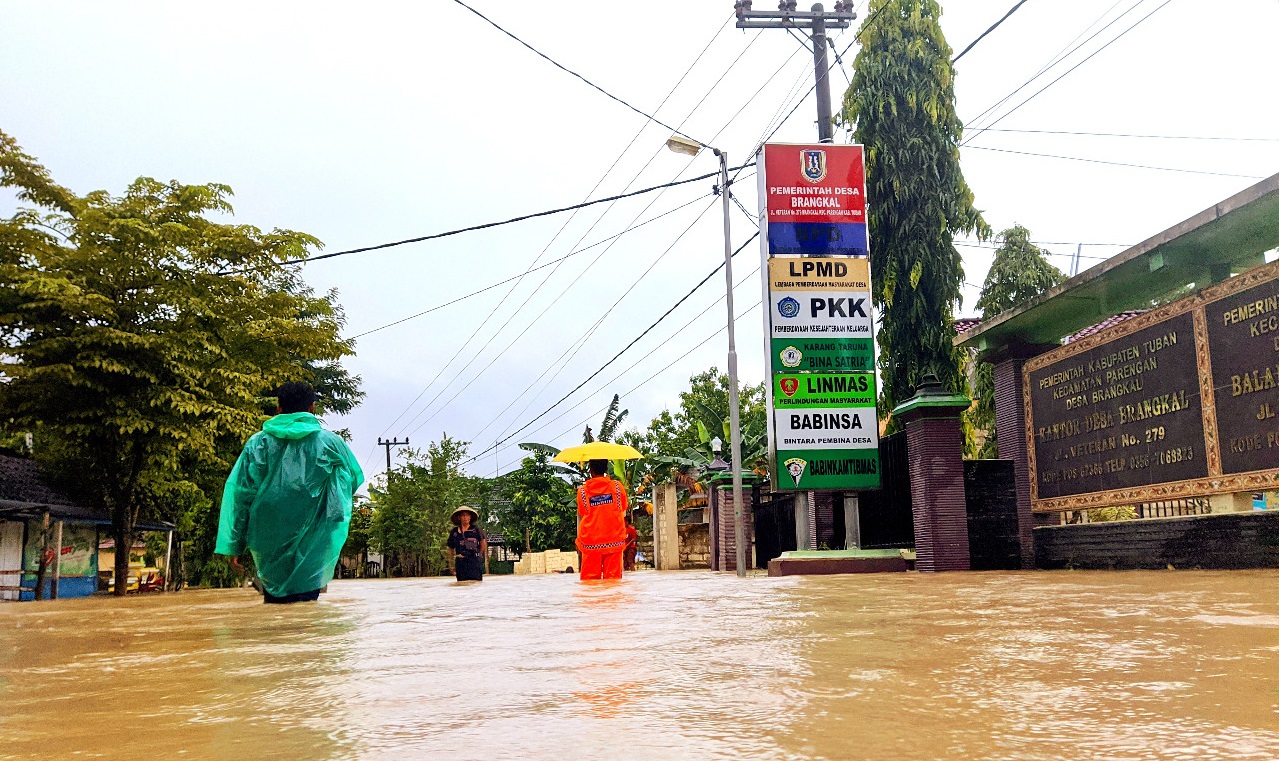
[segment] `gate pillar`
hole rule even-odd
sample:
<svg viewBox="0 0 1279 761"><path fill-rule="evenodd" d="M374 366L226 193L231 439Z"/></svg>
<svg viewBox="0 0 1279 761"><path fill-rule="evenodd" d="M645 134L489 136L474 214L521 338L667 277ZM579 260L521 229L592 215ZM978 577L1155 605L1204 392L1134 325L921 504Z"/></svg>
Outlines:
<svg viewBox="0 0 1279 761"><path fill-rule="evenodd" d="M917 561L916 568L923 572L970 570L970 563L966 503L963 473L963 447L960 414L972 404L968 397L947 392L930 376L912 398L896 408L892 414L903 423L907 436L911 498Z"/></svg>
<svg viewBox="0 0 1279 761"><path fill-rule="evenodd" d="M660 484L653 487L653 503L654 507L653 518L653 562L655 570L680 570L677 491L675 484Z"/></svg>
<svg viewBox="0 0 1279 761"><path fill-rule="evenodd" d="M1031 509L1030 480L1026 423L1026 399L1023 381L1023 368L1028 359L1055 347L1051 346L1022 346L993 362L993 374L996 435L999 459L1013 460L1017 500L1017 516L1021 553L1021 568L1027 570L1035 569L1034 533L1034 516Z"/></svg>

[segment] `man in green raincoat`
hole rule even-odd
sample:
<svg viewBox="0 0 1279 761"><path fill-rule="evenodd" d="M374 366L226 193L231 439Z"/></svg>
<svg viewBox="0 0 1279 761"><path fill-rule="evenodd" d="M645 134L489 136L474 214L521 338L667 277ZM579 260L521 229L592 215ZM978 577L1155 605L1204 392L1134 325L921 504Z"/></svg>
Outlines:
<svg viewBox="0 0 1279 761"><path fill-rule="evenodd" d="M215 553L232 557L232 563L238 567L238 556L247 548L254 558L266 603L314 601L331 579L347 536L354 493L365 478L351 450L340 436L322 429L314 414L316 395L310 384L290 381L279 388L277 414L264 422L262 431L249 438L224 487Z"/></svg>

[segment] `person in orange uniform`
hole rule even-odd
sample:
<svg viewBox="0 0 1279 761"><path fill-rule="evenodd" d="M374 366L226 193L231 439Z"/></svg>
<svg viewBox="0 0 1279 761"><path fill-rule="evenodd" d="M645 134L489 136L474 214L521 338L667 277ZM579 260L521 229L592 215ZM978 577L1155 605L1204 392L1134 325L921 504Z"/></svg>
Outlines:
<svg viewBox="0 0 1279 761"><path fill-rule="evenodd" d="M627 498L621 483L607 476L608 460L591 460L588 467L592 477L577 489L579 524L576 544L582 556L580 579L620 579L622 575L623 554L626 544L626 526L624 517L628 509Z"/></svg>

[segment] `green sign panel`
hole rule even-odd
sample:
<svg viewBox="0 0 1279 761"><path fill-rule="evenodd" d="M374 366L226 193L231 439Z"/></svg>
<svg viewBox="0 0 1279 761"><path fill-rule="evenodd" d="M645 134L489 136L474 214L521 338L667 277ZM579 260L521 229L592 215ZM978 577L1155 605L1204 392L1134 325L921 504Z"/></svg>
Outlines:
<svg viewBox="0 0 1279 761"><path fill-rule="evenodd" d="M875 376L871 373L792 373L773 376L773 392L774 406L779 414L784 410L815 408L875 407Z"/></svg>
<svg viewBox="0 0 1279 761"><path fill-rule="evenodd" d="M836 338L813 340L790 338L771 338L772 368L774 373L797 372L870 372L874 370L873 341L868 338Z"/></svg>
<svg viewBox="0 0 1279 761"><path fill-rule="evenodd" d="M810 490L831 489L835 490L854 489L872 489L880 487L878 448L862 450L801 450L777 451L775 469L777 483L780 488Z"/></svg>

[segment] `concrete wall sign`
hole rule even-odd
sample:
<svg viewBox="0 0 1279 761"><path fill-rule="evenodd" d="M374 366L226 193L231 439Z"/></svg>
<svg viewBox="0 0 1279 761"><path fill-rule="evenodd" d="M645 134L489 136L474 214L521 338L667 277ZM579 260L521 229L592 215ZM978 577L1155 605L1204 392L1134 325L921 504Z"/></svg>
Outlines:
<svg viewBox="0 0 1279 761"><path fill-rule="evenodd" d="M1023 374L1033 510L1046 512L1272 488L1279 472L1279 262L1254 269L1214 287L1028 361Z"/></svg>

